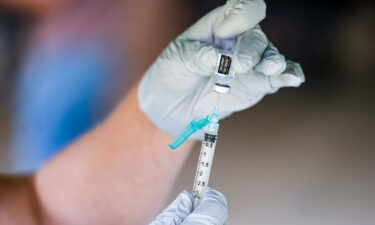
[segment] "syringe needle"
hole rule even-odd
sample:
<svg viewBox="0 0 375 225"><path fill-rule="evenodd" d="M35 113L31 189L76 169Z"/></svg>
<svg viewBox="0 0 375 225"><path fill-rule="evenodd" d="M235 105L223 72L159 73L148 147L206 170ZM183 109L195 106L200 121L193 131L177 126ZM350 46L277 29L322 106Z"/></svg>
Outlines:
<svg viewBox="0 0 375 225"><path fill-rule="evenodd" d="M221 94L217 92L216 91L217 96L216 105L215 106L219 107L219 105Z"/></svg>

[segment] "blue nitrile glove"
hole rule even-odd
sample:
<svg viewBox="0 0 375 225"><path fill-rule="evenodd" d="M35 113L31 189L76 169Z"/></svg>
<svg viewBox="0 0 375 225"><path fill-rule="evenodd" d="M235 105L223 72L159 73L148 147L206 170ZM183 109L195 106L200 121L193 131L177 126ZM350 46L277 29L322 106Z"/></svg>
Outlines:
<svg viewBox="0 0 375 225"><path fill-rule="evenodd" d="M173 202L159 215L148 225L223 225L227 218L227 203L225 197L219 192L211 188L207 188L206 192L200 204L197 208L193 210L193 194L185 190L181 192Z"/></svg>
<svg viewBox="0 0 375 225"><path fill-rule="evenodd" d="M236 46L233 58L232 67L237 77L231 83L231 93L221 96L219 113L220 119L228 116L234 112L243 110L254 105L267 94L273 93L282 87L298 87L304 80L304 75L299 64L286 60L268 40L258 24L265 16L265 3L261 0L229 0L226 5L217 8L210 12L170 43L146 73L140 83L138 94L140 108L153 123L162 130L175 137L195 116L202 117L210 114L217 98L216 94L212 90L214 79L214 72L221 48L232 49ZM198 140L202 135L198 132L190 137ZM232 39L240 35L242 36L237 43Z"/></svg>

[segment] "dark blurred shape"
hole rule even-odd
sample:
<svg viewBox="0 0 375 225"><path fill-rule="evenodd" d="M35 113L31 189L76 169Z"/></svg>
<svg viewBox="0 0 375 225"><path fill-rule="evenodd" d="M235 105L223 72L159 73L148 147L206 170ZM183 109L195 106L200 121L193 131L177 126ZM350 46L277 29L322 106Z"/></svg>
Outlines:
<svg viewBox="0 0 375 225"><path fill-rule="evenodd" d="M10 120L11 114L10 109L10 105L13 99L14 85L16 78L16 74L21 63L21 59L24 52L24 42L28 36L28 27L34 22L34 18L27 15L21 14L16 11L9 10L5 8L0 7L0 158L9 158L8 144L9 140Z"/></svg>
<svg viewBox="0 0 375 225"><path fill-rule="evenodd" d="M0 101L3 102L9 100L9 94L12 90L12 85L17 69L20 64L20 60L24 50L23 48L25 39L28 35L27 29L32 22L32 18L25 16L20 16L20 14L0 8Z"/></svg>
<svg viewBox="0 0 375 225"><path fill-rule="evenodd" d="M23 15L28 14L39 14L44 12L47 10L57 2L61 1L59 0L1 0L0 3L0 8L3 10L10 11L14 11L18 13L22 13ZM64 0L67 1L69 0Z"/></svg>
<svg viewBox="0 0 375 225"><path fill-rule="evenodd" d="M375 56L375 46L374 42L375 38L375 7L373 7L369 4L357 4L348 15L343 15L334 23L332 35L337 35L336 40L331 43L331 53L330 55L335 65L337 65L335 72L340 76L340 82L339 85L347 98L368 98L375 97L375 92L373 86L375 82L375 66L374 62Z"/></svg>

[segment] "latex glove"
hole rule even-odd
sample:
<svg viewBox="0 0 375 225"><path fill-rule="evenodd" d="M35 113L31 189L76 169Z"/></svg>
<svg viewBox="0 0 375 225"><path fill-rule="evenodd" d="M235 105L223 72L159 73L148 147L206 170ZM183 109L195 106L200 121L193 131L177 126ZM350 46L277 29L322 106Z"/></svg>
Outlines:
<svg viewBox="0 0 375 225"><path fill-rule="evenodd" d="M207 188L206 192L199 206L193 211L193 194L185 190L181 192L175 200L159 215L148 225L223 225L227 218L227 203L225 197L219 192L211 188Z"/></svg>
<svg viewBox="0 0 375 225"><path fill-rule="evenodd" d="M168 45L155 62L146 73L140 83L138 95L140 107L152 122L162 130L173 136L177 136L192 119L197 116L205 116L211 114L218 95L211 90L214 80L213 76L220 48L232 48L236 44L229 38L243 34L242 38L237 45L233 58L232 67L236 74L236 79L231 82L231 94L221 95L219 114L221 119L237 111L243 110L254 105L267 94L276 92L280 87L299 86L304 80L304 76L299 64L290 61L286 62L284 57L268 40L257 24L265 17L265 3L261 0L229 0L226 5L217 8L206 15ZM202 137L202 133L197 132L190 138L197 139Z"/></svg>

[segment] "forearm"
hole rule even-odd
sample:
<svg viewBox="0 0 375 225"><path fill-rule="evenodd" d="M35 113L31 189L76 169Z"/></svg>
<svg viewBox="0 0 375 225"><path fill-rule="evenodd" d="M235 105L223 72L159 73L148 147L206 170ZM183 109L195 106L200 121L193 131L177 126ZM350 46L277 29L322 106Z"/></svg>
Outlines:
<svg viewBox="0 0 375 225"><path fill-rule="evenodd" d="M133 89L127 97L105 122L76 142L69 147L43 168L36 176L36 189L46 216L50 223L77 224L143 224L159 211L171 188L179 171L188 155L192 143L187 143L184 150L174 151L169 150L167 144L171 141L171 137L154 126L139 109L135 89Z"/></svg>

